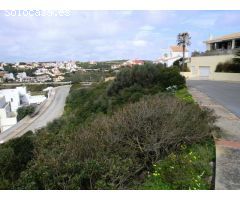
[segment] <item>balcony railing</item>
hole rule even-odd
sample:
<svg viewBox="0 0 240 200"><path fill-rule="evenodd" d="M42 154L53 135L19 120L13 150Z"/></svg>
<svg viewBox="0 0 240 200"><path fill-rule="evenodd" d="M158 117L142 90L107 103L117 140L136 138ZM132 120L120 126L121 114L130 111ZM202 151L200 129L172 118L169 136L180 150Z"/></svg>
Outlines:
<svg viewBox="0 0 240 200"><path fill-rule="evenodd" d="M229 55L234 54L238 51L240 51L240 47L233 49L224 49L210 50L210 51L208 50L204 52L192 52L192 57L204 56L208 56L223 55Z"/></svg>

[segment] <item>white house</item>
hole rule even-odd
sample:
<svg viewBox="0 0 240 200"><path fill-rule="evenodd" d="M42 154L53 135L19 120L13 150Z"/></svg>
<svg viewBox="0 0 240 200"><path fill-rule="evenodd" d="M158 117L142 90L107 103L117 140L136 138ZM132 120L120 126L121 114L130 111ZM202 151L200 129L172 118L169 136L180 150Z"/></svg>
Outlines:
<svg viewBox="0 0 240 200"><path fill-rule="evenodd" d="M36 79L38 82L42 82L51 81L52 80L49 75L45 74L37 76L36 75Z"/></svg>
<svg viewBox="0 0 240 200"><path fill-rule="evenodd" d="M27 76L26 72L21 72L23 73L18 73L16 77L17 77L17 80L18 78L20 82L23 82L27 77Z"/></svg>
<svg viewBox="0 0 240 200"><path fill-rule="evenodd" d="M23 105L38 104L39 104L45 100L47 98L43 95L41 95L31 96L30 93L27 93L26 87L17 87L14 89L6 89L0 90L0 95L4 96L6 100L6 102L9 102L10 106L12 112L17 112L17 109Z"/></svg>
<svg viewBox="0 0 240 200"><path fill-rule="evenodd" d="M38 76L38 75L42 75L50 72L48 71L50 70L43 68L39 68L33 73Z"/></svg>
<svg viewBox="0 0 240 200"><path fill-rule="evenodd" d="M5 73L3 78L7 80L15 80L15 78L13 74L14 73Z"/></svg>
<svg viewBox="0 0 240 200"><path fill-rule="evenodd" d="M6 100L4 96L0 96L0 133L6 130L12 126L17 123L17 119L15 114L12 111L11 113L10 103L8 102L6 102Z"/></svg>
<svg viewBox="0 0 240 200"><path fill-rule="evenodd" d="M168 67L172 66L175 61L178 60L183 57L183 48L180 46L170 46L168 50L167 51L163 53L163 56L156 60L154 63L160 63L164 64ZM187 49L185 51L185 58L189 58L189 53Z"/></svg>
<svg viewBox="0 0 240 200"><path fill-rule="evenodd" d="M20 98L19 91L16 89L2 89L4 90L0 90L0 95L5 97L6 102L9 102L10 104L11 110L12 112L16 112L17 110L20 106Z"/></svg>
<svg viewBox="0 0 240 200"><path fill-rule="evenodd" d="M22 103L26 105L37 104L39 104L43 102L46 98L44 95L38 95L32 96L28 93L23 96L21 98Z"/></svg>

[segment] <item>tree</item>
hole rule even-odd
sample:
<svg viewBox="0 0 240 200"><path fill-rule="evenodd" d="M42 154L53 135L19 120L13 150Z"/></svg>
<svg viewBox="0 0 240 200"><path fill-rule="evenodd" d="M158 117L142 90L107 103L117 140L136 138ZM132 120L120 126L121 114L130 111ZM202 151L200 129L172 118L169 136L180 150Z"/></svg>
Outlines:
<svg viewBox="0 0 240 200"><path fill-rule="evenodd" d="M33 114L35 110L35 106L31 105L29 106L27 106L18 108L17 113L18 113L17 116L17 120L19 121L25 117L25 116Z"/></svg>
<svg viewBox="0 0 240 200"><path fill-rule="evenodd" d="M185 57L186 46L190 46L191 42L190 43L191 38L188 32L182 32L184 33L179 33L177 37L177 44L178 46L182 46L183 51L183 55L182 68L184 67Z"/></svg>

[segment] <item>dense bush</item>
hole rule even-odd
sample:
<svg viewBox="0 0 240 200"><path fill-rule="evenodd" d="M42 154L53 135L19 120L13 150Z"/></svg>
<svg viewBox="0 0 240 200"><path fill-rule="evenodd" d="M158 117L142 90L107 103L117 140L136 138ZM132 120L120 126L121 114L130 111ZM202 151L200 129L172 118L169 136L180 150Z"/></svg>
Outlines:
<svg viewBox="0 0 240 200"><path fill-rule="evenodd" d="M234 63L231 61L226 61L228 62L220 63L218 64L216 68L215 72L223 72L236 73L240 73L240 64L236 63Z"/></svg>
<svg viewBox="0 0 240 200"><path fill-rule="evenodd" d="M149 87L157 86L160 90L164 91L168 86L176 85L180 88L184 86L185 84L185 79L184 77L180 75L179 71L175 68L164 68L162 65L146 64L142 66L136 66L132 68L126 68L121 71L120 72L117 76L108 90L108 95L112 96L113 95L118 94L122 89L130 87L134 85L137 85L144 88Z"/></svg>
<svg viewBox="0 0 240 200"><path fill-rule="evenodd" d="M32 158L33 158L34 144L34 138L31 132L28 133L27 132L24 136L9 141L8 143L0 145L0 189L10 189L10 188L14 189L15 187L15 183L18 179L20 175L20 173L26 169L27 165Z"/></svg>
<svg viewBox="0 0 240 200"><path fill-rule="evenodd" d="M59 119L55 120L44 128L38 131L35 138L25 145L29 150L24 154L19 146L21 156L17 154L5 144L0 149L0 163L4 163L8 166L12 164L15 159L21 157L19 172L14 167L6 167L0 164L0 171L2 175L1 188L34 189L129 189L141 184L145 181L147 172L154 172L154 164L164 159L168 163L168 155L179 151L182 145L188 146L211 140L211 132L214 128L213 124L214 120L209 111L203 111L196 105L192 103L191 97L185 89L176 92L177 99L173 94L160 93L169 86L177 85L179 89L185 85L185 79L179 75L179 69L173 68L166 69L162 66L148 64L148 65L126 69L119 73L117 80L111 83L100 83L87 88L81 88L81 84L74 84L67 99L64 115ZM164 182L172 183L168 178ZM113 86L116 90L109 92ZM170 173L165 171L166 178ZM6 172L13 177L5 176ZM176 174L181 173L180 167ZM176 183L174 187L181 187Z"/></svg>
<svg viewBox="0 0 240 200"><path fill-rule="evenodd" d="M10 73L13 73L15 77L18 73L20 73L25 72L27 76L35 76L34 72L37 70L35 68L31 69L21 69L13 67L10 65L6 65L8 66L4 66L4 70Z"/></svg>
<svg viewBox="0 0 240 200"><path fill-rule="evenodd" d="M100 71L88 71L90 72L76 71L78 72L69 73L65 75L65 77L64 81L71 81L72 83L87 82L98 82L102 80L103 78L104 73Z"/></svg>
<svg viewBox="0 0 240 200"><path fill-rule="evenodd" d="M30 106L26 106L18 108L17 111L17 121L19 121L25 117L25 116L33 114L35 110L35 106L31 105Z"/></svg>
<svg viewBox="0 0 240 200"><path fill-rule="evenodd" d="M75 131L75 133L64 137L58 134L49 138L49 134L44 132L39 135L38 142L36 149L36 158L29 167L29 168L22 173L18 183L20 189L119 189L128 188L139 182L146 172L152 168L153 164L170 153L177 150L183 145L187 145L202 142L211 137L211 132L213 128L214 117L211 116L208 111L201 111L197 105L185 103L170 95L152 96L146 97L136 103L128 105L116 112L111 116L103 115L96 118L85 126Z"/></svg>
<svg viewBox="0 0 240 200"><path fill-rule="evenodd" d="M213 189L214 186L212 174L213 170L210 166L215 162L215 147L213 141L206 142L192 145L188 147L186 145L182 145L179 151L173 152L167 156L163 159L154 164L153 171L148 173L148 177L146 180L138 189L162 189L182 189L180 190L192 189L196 190L197 189Z"/></svg>
<svg viewBox="0 0 240 200"><path fill-rule="evenodd" d="M189 68L188 67L186 62L187 60L186 58L185 61L184 66L182 66L182 60L184 59L181 58L173 62L173 66L179 68L180 71L183 72L190 72Z"/></svg>

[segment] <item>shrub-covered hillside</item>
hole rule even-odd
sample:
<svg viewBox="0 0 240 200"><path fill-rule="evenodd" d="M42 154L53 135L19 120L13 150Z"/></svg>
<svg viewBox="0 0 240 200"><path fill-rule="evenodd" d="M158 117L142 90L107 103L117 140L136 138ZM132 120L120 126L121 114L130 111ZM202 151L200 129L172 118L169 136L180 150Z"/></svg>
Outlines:
<svg viewBox="0 0 240 200"><path fill-rule="evenodd" d="M73 85L66 103L64 115L39 131L36 135L28 134L0 146L0 189L7 189L211 189L211 182L212 168L209 163L214 160L214 148L211 134L215 128L213 124L215 119L208 110L202 111L191 99L185 88L185 80L176 69L166 68L156 65L145 65L121 71L114 82L97 84L89 88L82 88L78 84ZM182 90L177 91L175 96L175 91L167 92L166 87L173 86ZM188 156L192 151L196 159ZM23 148L27 148L26 154ZM174 156L179 159L172 159ZM20 144L24 142L24 147Z"/></svg>

